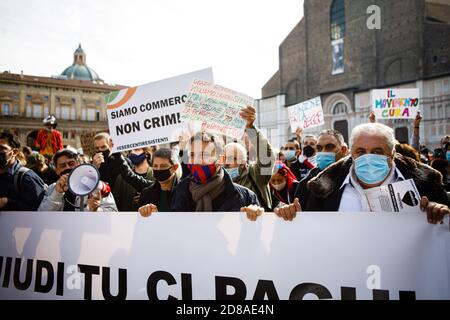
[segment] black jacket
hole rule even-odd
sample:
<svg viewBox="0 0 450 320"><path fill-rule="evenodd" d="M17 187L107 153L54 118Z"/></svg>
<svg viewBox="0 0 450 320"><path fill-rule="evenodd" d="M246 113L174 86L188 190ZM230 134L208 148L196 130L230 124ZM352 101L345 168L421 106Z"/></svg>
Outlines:
<svg viewBox="0 0 450 320"><path fill-rule="evenodd" d="M13 166L7 170L4 174L0 175L0 198L4 197L8 198L7 205L0 210L1 211L36 211L40 204L45 194L45 185L42 180L34 171L30 170L23 174L20 184L20 190L16 191L14 187L14 175L22 166L17 159Z"/></svg>
<svg viewBox="0 0 450 320"><path fill-rule="evenodd" d="M308 188L307 187L307 183L312 179L318 175L322 170L318 167L316 167L312 169L311 170L306 177L301 180L298 185L294 195L294 199L298 198L302 208L306 208L307 207L307 203L311 194Z"/></svg>
<svg viewBox="0 0 450 320"><path fill-rule="evenodd" d="M130 168L130 163L119 153L115 153L105 159L105 162L101 164L99 168L100 178L101 181L108 183L112 190L114 189L114 185L117 178L121 171L121 164L126 163Z"/></svg>
<svg viewBox="0 0 450 320"><path fill-rule="evenodd" d="M346 157L327 168L307 183L307 187L311 193L307 205L303 210L306 211L338 211L343 192L345 188L340 188L349 172L352 164L352 157ZM397 168L406 179L413 179L421 196L425 196L431 201L450 206L449 201L443 187L442 176L439 172L428 166L420 163L410 158L401 155L397 153L394 158L395 163Z"/></svg>
<svg viewBox="0 0 450 320"><path fill-rule="evenodd" d="M216 212L239 212L241 207L252 205L250 204L260 205L256 194L247 188L233 183L230 177L226 171L224 171L225 189L222 194L212 201L213 211ZM171 206L172 211L179 212L194 212L196 208L196 205L192 198L189 188L190 183L192 180L192 176L188 176L188 177L179 182L179 183L175 189L172 197Z"/></svg>
<svg viewBox="0 0 450 320"><path fill-rule="evenodd" d="M301 181L302 179L306 177L311 169L306 165L303 163L302 163L297 159L293 162L289 164L291 165L288 166L292 172L293 172L297 179L297 181Z"/></svg>
<svg viewBox="0 0 450 320"><path fill-rule="evenodd" d="M159 211L160 207L160 206L161 184L157 181L156 180L152 185L142 190L139 200L138 207L140 207L151 203L157 206ZM174 192L174 190L178 183L178 179L176 176L174 179L172 188L170 192L168 201L169 203L169 208Z"/></svg>

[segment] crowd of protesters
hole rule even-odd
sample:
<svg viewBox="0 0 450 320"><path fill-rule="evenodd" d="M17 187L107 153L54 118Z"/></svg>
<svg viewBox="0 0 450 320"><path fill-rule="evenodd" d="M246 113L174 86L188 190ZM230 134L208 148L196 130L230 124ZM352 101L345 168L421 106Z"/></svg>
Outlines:
<svg viewBox="0 0 450 320"><path fill-rule="evenodd" d="M426 212L429 223L439 223L450 211L450 135L443 136L439 149L431 150L420 144L419 130L421 121L420 113L414 120L410 144L401 144L396 140L392 129L376 121L374 114L369 115L368 122L353 128L348 146L340 132L327 128L317 136L304 134L301 129L279 150L275 150L262 132L255 127L256 110L250 106L241 110L240 116L246 121L245 133L242 141L229 141L213 133L202 131L164 147L140 148L124 153L112 153L114 143L107 132L96 134L93 143L94 153L91 158L80 154L74 149L61 147L62 142L56 129L56 118L51 116L43 120L45 127L37 138L37 152L28 147L22 148L14 135L6 131L0 132L0 211L98 211L121 212L137 211L145 218L157 212L244 212L252 222L264 212L273 212L282 219L292 221L300 211L320 211L359 212L370 211L364 192L365 190L409 179L413 180L421 196L420 207ZM74 194L69 187L69 176L72 170L84 163L91 163L98 170L100 179L107 189L84 197Z"/></svg>

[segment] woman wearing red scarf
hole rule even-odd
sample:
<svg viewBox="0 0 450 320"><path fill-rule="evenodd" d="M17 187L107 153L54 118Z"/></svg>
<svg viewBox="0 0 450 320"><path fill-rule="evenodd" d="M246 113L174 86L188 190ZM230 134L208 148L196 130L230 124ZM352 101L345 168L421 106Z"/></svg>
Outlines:
<svg viewBox="0 0 450 320"><path fill-rule="evenodd" d="M290 204L294 202L294 195L296 190L299 183L296 178L294 174L285 164L278 160L275 166L275 172L272 176L270 182L270 187L274 196L273 199L273 207L277 207L281 201L283 204Z"/></svg>

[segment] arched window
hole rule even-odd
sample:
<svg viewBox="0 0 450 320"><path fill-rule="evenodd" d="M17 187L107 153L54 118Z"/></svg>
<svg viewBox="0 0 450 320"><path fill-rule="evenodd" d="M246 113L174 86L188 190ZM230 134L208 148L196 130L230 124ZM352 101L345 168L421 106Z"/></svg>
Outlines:
<svg viewBox="0 0 450 320"><path fill-rule="evenodd" d="M332 41L344 38L346 29L345 18L345 7L344 0L334 0L331 7L330 16L331 38Z"/></svg>
<svg viewBox="0 0 450 320"><path fill-rule="evenodd" d="M333 115L345 115L349 112L348 111L347 105L341 102L341 103L336 104L334 108L333 109Z"/></svg>

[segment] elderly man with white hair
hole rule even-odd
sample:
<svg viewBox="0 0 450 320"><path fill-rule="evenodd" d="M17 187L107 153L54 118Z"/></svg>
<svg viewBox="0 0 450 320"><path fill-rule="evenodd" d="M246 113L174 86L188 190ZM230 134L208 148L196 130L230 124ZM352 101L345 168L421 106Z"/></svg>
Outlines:
<svg viewBox="0 0 450 320"><path fill-rule="evenodd" d="M429 223L437 223L442 221L445 215L450 214L449 202L443 187L442 175L435 170L412 159L401 155L395 152L395 137L392 129L380 123L368 123L357 126L353 129L351 137L351 156L343 159L323 171L316 177L307 183L307 187L311 194L307 204L303 211L325 211L358 212L369 211L368 205L363 194L364 190L408 179L413 179L422 198L420 202L421 209L427 213ZM286 220L292 220L298 211L302 211L301 204L297 201L291 205L275 210L278 215Z"/></svg>
<svg viewBox="0 0 450 320"><path fill-rule="evenodd" d="M236 143L230 143L226 145L224 149L225 159L224 167L227 172L235 183L248 188L256 194L260 203L266 211L273 211L272 204L271 192L269 187L269 183L276 157L269 142L265 136L253 125L256 118L256 110L250 106L241 110L240 116L246 121L246 128L245 132L248 149L250 149L250 146L254 147L256 152L256 162L250 162L247 154L247 150L242 144Z"/></svg>

